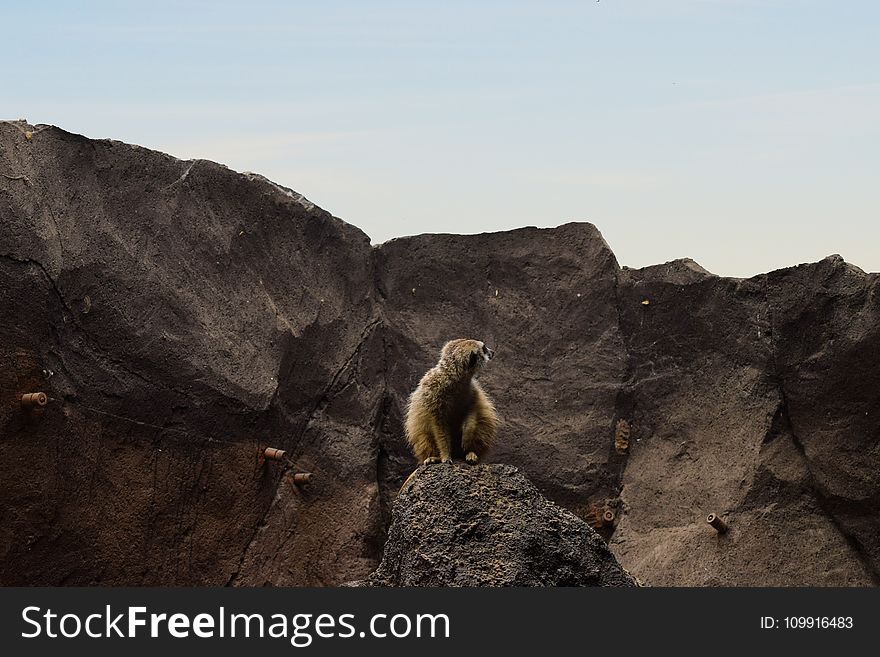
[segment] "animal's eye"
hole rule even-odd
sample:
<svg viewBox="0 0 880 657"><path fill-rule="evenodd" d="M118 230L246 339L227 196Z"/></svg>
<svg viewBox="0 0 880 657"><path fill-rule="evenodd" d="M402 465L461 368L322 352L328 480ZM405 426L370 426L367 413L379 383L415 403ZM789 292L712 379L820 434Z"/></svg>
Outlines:
<svg viewBox="0 0 880 657"><path fill-rule="evenodd" d="M483 353L487 353L488 351L488 349L484 344L482 348Z"/></svg>
<svg viewBox="0 0 880 657"><path fill-rule="evenodd" d="M476 352L471 352L469 360L470 366L474 366L477 362L480 355Z"/></svg>

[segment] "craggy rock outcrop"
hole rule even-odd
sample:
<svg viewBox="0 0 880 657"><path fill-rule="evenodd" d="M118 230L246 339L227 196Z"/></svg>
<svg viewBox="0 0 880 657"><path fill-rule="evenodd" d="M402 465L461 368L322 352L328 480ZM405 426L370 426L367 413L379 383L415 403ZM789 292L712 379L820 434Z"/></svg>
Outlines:
<svg viewBox="0 0 880 657"><path fill-rule="evenodd" d="M378 565L395 495L416 464L401 438L404 401L447 338L467 336L485 339L498 353L481 378L505 422L492 460L520 467L544 495L592 524L604 508L615 511L616 521L599 529L624 567L650 585L875 584L880 580L880 281L836 257L743 280L713 276L688 259L638 270L621 268L595 226L583 223L472 236L422 235L371 246L367 236L285 187L202 160L186 161L114 141L91 140L53 127L0 121L0 468L0 584L136 584L331 585L364 578ZM19 396L33 390L46 391L53 399L42 413L24 413ZM704 521L710 511L726 516L731 532L719 538ZM266 445L288 450L288 462L264 462L259 455ZM313 485L293 486L288 474L313 471ZM628 449L614 449L620 420L628 430Z"/></svg>
<svg viewBox="0 0 880 657"><path fill-rule="evenodd" d="M718 278L686 261L621 273L621 328L625 336L630 367L621 396L621 413L633 423L632 446L621 481L622 516L610 544L622 563L638 576L653 584L855 585L876 583L880 563L872 553L878 544L876 476L870 471L878 465L876 417L872 430L864 413L872 414L878 391L863 388L878 375L867 371L868 363L880 364L876 328L866 329L864 313L877 315L864 305L878 281L831 257L822 262L743 280ZM843 355L855 343L876 345L853 380L808 396L805 391L840 377L853 362L831 365L828 350ZM703 521L710 511L729 518L729 534L717 537ZM862 306L829 285L848 278ZM828 306L848 305L834 320ZM837 426L837 435L819 433L830 424ZM809 298L825 288L826 300ZM817 452L804 451L808 436ZM839 441L847 445L846 451L829 447ZM836 472L822 481L817 471ZM835 349L828 334L841 336ZM837 498L831 482L840 486Z"/></svg>
<svg viewBox="0 0 880 657"><path fill-rule="evenodd" d="M377 515L364 508L376 495L372 418L382 393L381 372L359 367L365 353L376 350L377 307L373 295L371 250L367 236L296 195L263 179L200 160L187 162L114 141L94 141L53 128L0 123L0 304L0 386L5 394L0 408L2 512L0 523L0 583L115 584L333 583L337 577L356 576L373 567L381 533ZM312 490L298 490L283 477L283 465L262 462L258 452L267 445L287 449L298 467L322 473ZM19 395L33 389L48 391L54 400L39 419L21 414ZM291 563L304 564L320 553L340 560L289 572ZM283 546L283 566L275 563Z"/></svg>
<svg viewBox="0 0 880 657"><path fill-rule="evenodd" d="M365 583L374 586L634 586L636 582L617 562L604 541L587 523L543 497L521 472L509 465L472 466L456 464L421 467L407 484L393 505L392 521L380 566Z"/></svg>

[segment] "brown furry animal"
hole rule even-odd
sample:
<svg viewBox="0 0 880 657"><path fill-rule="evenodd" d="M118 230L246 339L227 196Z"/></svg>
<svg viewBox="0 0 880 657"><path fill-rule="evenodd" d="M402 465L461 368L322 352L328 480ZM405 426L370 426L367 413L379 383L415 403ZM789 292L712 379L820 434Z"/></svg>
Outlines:
<svg viewBox="0 0 880 657"><path fill-rule="evenodd" d="M446 343L442 349L439 362L425 374L409 400L405 421L406 437L417 459L425 464L451 461L453 457L464 458L469 464L476 464L493 444L498 423L498 418L494 407L474 377L478 370L493 357L494 352L481 341L466 339L457 339Z"/></svg>

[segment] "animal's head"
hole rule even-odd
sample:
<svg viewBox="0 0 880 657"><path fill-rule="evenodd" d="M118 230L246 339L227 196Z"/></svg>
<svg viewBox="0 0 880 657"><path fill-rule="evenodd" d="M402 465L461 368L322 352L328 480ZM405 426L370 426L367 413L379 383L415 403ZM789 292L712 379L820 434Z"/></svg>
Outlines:
<svg viewBox="0 0 880 657"><path fill-rule="evenodd" d="M470 339L458 339L447 342L443 347L441 353L441 361L453 364L459 369L467 371L475 371L489 361L494 355L494 351L488 348L482 341Z"/></svg>

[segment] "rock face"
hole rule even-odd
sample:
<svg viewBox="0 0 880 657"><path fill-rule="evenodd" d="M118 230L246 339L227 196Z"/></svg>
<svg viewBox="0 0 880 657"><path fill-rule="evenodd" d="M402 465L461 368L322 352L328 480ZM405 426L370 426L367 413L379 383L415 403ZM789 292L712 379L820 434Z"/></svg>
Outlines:
<svg viewBox="0 0 880 657"><path fill-rule="evenodd" d="M879 431L874 409L880 391L863 387L877 382L880 338L873 320L878 313L878 279L832 257L821 262L742 280L718 278L682 262L621 273L621 328L626 336L630 371L622 392L626 414L631 417L635 442L622 477L621 501L626 509L612 539L612 549L630 570L656 584L876 584L878 571L877 476ZM711 511L730 518L731 532L721 538L707 534L703 516Z"/></svg>
<svg viewBox="0 0 880 657"><path fill-rule="evenodd" d="M457 464L420 467L393 504L392 521L380 566L367 582L374 586L633 586L635 582L617 562L602 539L587 523L548 500L514 467L506 465L472 466Z"/></svg>
<svg viewBox="0 0 880 657"><path fill-rule="evenodd" d="M436 362L440 346L452 335L473 335L494 347L498 355L483 374L493 401L502 410L503 434L492 460L522 465L535 483L555 500L574 508L584 507L587 500L613 494L620 460L609 443L609 432L621 382L626 373L626 354L617 315L617 261L598 230L590 224L569 224L553 230L523 229L503 233L468 236L429 235L393 240L378 247L379 294L382 299L384 324L394 348L387 361L394 367L389 376L389 395L395 409L400 409L424 372ZM400 423L396 417L385 452L405 455L403 467L392 468L394 492L412 468L412 460L400 438Z"/></svg>
<svg viewBox="0 0 880 657"><path fill-rule="evenodd" d="M382 532L378 513L368 510L376 490L373 422L382 396L380 357L372 356L373 369L359 366L368 353L381 354L373 285L373 257L367 236L293 193L256 176L245 176L207 161L182 162L161 154L112 141L93 141L55 129L0 123L0 300L5 310L0 321L0 364L3 510L0 525L0 583L113 584L333 583L338 577L357 576L374 566ZM311 491L290 486L283 464L264 463L259 455L265 445L287 449L298 468L322 474ZM19 395L31 389L46 390L55 399L39 419L21 415ZM291 570L288 564L330 553L340 561Z"/></svg>
<svg viewBox="0 0 880 657"><path fill-rule="evenodd" d="M371 246L367 236L287 188L204 160L184 161L120 142L91 140L47 126L0 121L0 470L0 584L134 584L333 585L366 577L378 565L397 490L416 465L401 436L405 399L450 337L485 339L498 353L481 380L505 422L492 460L520 467L544 495L590 523L606 507L617 517L601 531L623 566L647 583L661 585L865 585L880 582L880 281L836 257L743 280L716 277L688 259L638 270L621 268L595 226L585 223L474 236L423 235ZM41 389L53 399L41 413L23 412L20 395ZM710 511L726 517L731 532L719 537L704 521ZM259 455L267 445L288 450L288 462L265 462ZM313 485L296 487L287 475L314 472Z"/></svg>

